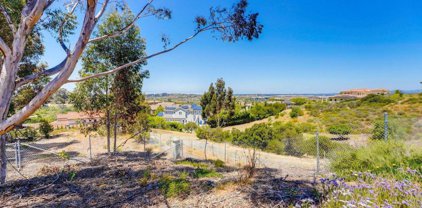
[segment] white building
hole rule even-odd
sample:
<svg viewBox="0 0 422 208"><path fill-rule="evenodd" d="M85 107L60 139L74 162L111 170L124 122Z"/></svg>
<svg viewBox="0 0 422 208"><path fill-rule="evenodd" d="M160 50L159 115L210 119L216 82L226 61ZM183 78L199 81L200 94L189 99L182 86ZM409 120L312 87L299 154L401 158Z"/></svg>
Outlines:
<svg viewBox="0 0 422 208"><path fill-rule="evenodd" d="M175 121L184 124L191 122L198 124L196 125L201 125L205 124L205 123L202 117L202 107L195 104L190 105L170 106L165 107L165 111L158 114L158 116L162 117L166 119L166 121Z"/></svg>

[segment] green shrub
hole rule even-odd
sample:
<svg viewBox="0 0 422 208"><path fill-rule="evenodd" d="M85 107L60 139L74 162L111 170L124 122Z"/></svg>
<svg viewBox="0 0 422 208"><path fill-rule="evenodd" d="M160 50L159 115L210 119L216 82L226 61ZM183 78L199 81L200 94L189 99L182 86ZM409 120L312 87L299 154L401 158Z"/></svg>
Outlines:
<svg viewBox="0 0 422 208"><path fill-rule="evenodd" d="M222 177L222 175L214 170L215 169L203 168L196 168L193 174L194 179L195 178L211 178Z"/></svg>
<svg viewBox="0 0 422 208"><path fill-rule="evenodd" d="M284 151L287 155L296 156L298 157L303 155L304 153L302 150L303 138L298 136L299 137L295 137L287 138L283 141L285 141Z"/></svg>
<svg viewBox="0 0 422 208"><path fill-rule="evenodd" d="M42 134L45 138L49 138L50 137L50 133L54 130L52 126L51 126L47 120L41 120L40 127L39 125L39 130L40 134Z"/></svg>
<svg viewBox="0 0 422 208"><path fill-rule="evenodd" d="M169 130L176 131L181 131L179 132L183 131L184 127L183 124L182 124L178 122L168 122Z"/></svg>
<svg viewBox="0 0 422 208"><path fill-rule="evenodd" d="M215 160L214 159L213 163L216 168L223 168L225 165L224 161L223 161L219 159Z"/></svg>
<svg viewBox="0 0 422 208"><path fill-rule="evenodd" d="M204 163L200 162L198 162L191 160L187 159L185 160L177 161L176 164L183 165L191 166L197 168L208 168L208 165Z"/></svg>
<svg viewBox="0 0 422 208"><path fill-rule="evenodd" d="M269 140L266 150L273 153L280 154L284 154L284 151L285 147L284 143L278 140L274 139L270 141Z"/></svg>
<svg viewBox="0 0 422 208"><path fill-rule="evenodd" d="M58 157L64 160L69 160L70 158L69 152L68 154L67 152L63 150L57 154Z"/></svg>
<svg viewBox="0 0 422 208"><path fill-rule="evenodd" d="M185 131L190 132L191 132L195 131L198 127L199 126L195 123L193 122L188 122L188 123L184 125L184 127Z"/></svg>
<svg viewBox="0 0 422 208"><path fill-rule="evenodd" d="M319 142L320 158L324 155L329 155L333 152L340 148L344 149L346 145L345 144L341 144L335 141L333 141L329 138L324 136L319 136ZM313 156L317 155L317 146L316 139L317 138L313 137L312 138L304 140L301 147L302 152Z"/></svg>
<svg viewBox="0 0 422 208"><path fill-rule="evenodd" d="M304 133L314 133L316 130L316 126L313 124L308 122L304 122L302 123L298 123L297 126L299 132Z"/></svg>
<svg viewBox="0 0 422 208"><path fill-rule="evenodd" d="M308 101L308 99L304 98L296 97L298 98L292 98L291 101L296 105L303 105L307 103Z"/></svg>
<svg viewBox="0 0 422 208"><path fill-rule="evenodd" d="M355 149L352 148L344 149L335 153L335 157L332 158L331 163L331 169L342 177L349 178L353 177L353 173L358 172L363 172L367 171L377 175L386 176L398 179L408 179L422 181L421 173L422 175L422 153L421 149L411 149L401 142L395 141L373 141L367 146ZM417 172L418 177L415 177L406 171L402 170L413 170Z"/></svg>
<svg viewBox="0 0 422 208"><path fill-rule="evenodd" d="M301 108L299 107L293 107L290 113L290 117L292 118L296 118L300 116L303 116L304 114Z"/></svg>
<svg viewBox="0 0 422 208"><path fill-rule="evenodd" d="M29 141L33 141L37 139L39 135L37 131L34 128L30 127L25 127L25 128L17 130L16 129L10 132L12 138L20 138Z"/></svg>
<svg viewBox="0 0 422 208"><path fill-rule="evenodd" d="M346 124L338 124L336 125L330 126L328 129L328 131L329 133L337 135L341 137L342 138L346 135L350 134L351 130L350 126Z"/></svg>
<svg viewBox="0 0 422 208"><path fill-rule="evenodd" d="M389 140L393 139L410 138L410 136L408 135L412 135L414 130L412 126L413 126L415 121L411 119L397 119L391 116L388 122L388 138ZM385 139L384 134L385 129L385 125L383 120L377 120L374 125L371 133L372 133L371 139L377 140L381 140Z"/></svg>
<svg viewBox="0 0 422 208"><path fill-rule="evenodd" d="M388 104L396 102L394 100L387 96L383 95L370 94L360 100L361 103L368 104L389 105Z"/></svg>
<svg viewBox="0 0 422 208"><path fill-rule="evenodd" d="M163 175L159 180L159 185L160 189L164 195L168 198L177 197L184 195L188 195L190 191L190 187L191 185L189 181L187 179L188 173L184 172L181 172L178 177L175 177L168 174Z"/></svg>

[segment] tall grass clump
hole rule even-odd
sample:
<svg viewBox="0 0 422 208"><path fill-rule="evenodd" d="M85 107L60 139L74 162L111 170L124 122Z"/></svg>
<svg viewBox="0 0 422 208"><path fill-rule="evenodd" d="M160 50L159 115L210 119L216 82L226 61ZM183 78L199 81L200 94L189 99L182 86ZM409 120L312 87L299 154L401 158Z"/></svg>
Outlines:
<svg viewBox="0 0 422 208"><path fill-rule="evenodd" d="M422 182L422 151L419 149L412 149L406 146L403 142L397 141L373 141L368 146L355 149L352 148L336 152L331 161L331 169L340 176L349 179L354 179L356 172L369 172L381 176L398 179L405 179L415 181Z"/></svg>

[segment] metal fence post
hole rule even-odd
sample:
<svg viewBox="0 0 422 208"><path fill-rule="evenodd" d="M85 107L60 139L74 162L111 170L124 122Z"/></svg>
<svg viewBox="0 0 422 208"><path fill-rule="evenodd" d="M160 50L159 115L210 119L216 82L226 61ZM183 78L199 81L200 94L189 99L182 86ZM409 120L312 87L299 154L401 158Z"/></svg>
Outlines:
<svg viewBox="0 0 422 208"><path fill-rule="evenodd" d="M182 138L181 143L181 157L184 158L184 141Z"/></svg>
<svg viewBox="0 0 422 208"><path fill-rule="evenodd" d="M389 134L388 129L388 113L386 112L384 112L384 138L386 142L388 139L388 132Z"/></svg>
<svg viewBox="0 0 422 208"><path fill-rule="evenodd" d="M17 167L19 171L21 168L21 145L19 137L17 141L17 146L18 160L18 167Z"/></svg>
<svg viewBox="0 0 422 208"><path fill-rule="evenodd" d="M92 159L92 147L91 144L92 146L91 141L91 135L89 135L89 157L91 161Z"/></svg>
<svg viewBox="0 0 422 208"><path fill-rule="evenodd" d="M18 155L18 142L16 141L14 145L15 153L15 164L17 168L19 166Z"/></svg>
<svg viewBox="0 0 422 208"><path fill-rule="evenodd" d="M227 144L225 141L224 146L224 159L226 163L227 161Z"/></svg>
<svg viewBox="0 0 422 208"><path fill-rule="evenodd" d="M317 155L316 160L316 174L319 174L320 166L320 156L319 141L319 133L317 130L316 135L316 151Z"/></svg>

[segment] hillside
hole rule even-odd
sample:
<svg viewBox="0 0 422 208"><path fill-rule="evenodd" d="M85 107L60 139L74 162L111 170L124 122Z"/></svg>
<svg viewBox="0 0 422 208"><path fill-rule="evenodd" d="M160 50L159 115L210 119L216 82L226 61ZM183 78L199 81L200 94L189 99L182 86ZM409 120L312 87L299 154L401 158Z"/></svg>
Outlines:
<svg viewBox="0 0 422 208"><path fill-rule="evenodd" d="M52 166L44 168L40 176L25 180L21 180L7 185L0 188L2 207L20 207L24 206L39 207L171 207L254 207L258 206L265 207L299 205L310 200L315 204L319 204L318 191L309 182L293 181L288 180L269 169L258 169L256 176L248 180L242 179L244 173L242 169L218 166L209 161L186 160L174 162L160 158L145 161L145 155L140 152L125 152L111 158L103 156L88 164L83 164L68 166L63 169L59 169Z"/></svg>
<svg viewBox="0 0 422 208"><path fill-rule="evenodd" d="M410 138L420 138L422 130L421 122L422 116L422 94L405 94L400 97L394 94L382 98L376 97L372 99L366 99L347 101L336 103L309 101L300 107L305 114L296 118L290 118L291 109L287 109L278 116L274 116L264 119L244 124L226 127L222 129L226 130L237 129L242 131L256 124L272 122L281 122L306 123L314 126L322 132L328 133L327 129L331 126L338 124L345 124L351 127L351 135L371 134L375 124L383 121L384 112L388 112L390 124L396 127L398 132L402 136L407 136Z"/></svg>

